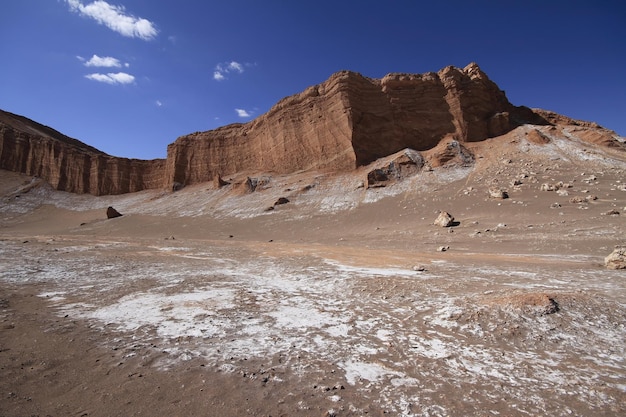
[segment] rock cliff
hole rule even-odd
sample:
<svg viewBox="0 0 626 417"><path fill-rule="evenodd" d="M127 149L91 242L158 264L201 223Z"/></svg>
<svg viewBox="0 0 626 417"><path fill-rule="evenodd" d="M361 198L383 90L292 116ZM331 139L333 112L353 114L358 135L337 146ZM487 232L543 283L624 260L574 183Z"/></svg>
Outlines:
<svg viewBox="0 0 626 417"><path fill-rule="evenodd" d="M475 63L462 69L450 66L436 73L414 74L391 73L381 79L371 79L354 72L342 71L334 74L326 81L280 101L265 114L246 124L233 124L209 131L182 136L167 147L167 159L146 161L112 157L49 128L10 113L0 112L0 168L42 177L59 190L99 195L132 192L148 189L181 186L215 180L236 173L288 173L310 170L348 171L408 148L418 151L449 149L451 145L480 141L506 133L522 124L558 124L573 122L554 113L513 106L502 92ZM589 140L601 144L607 135L594 137Z"/></svg>
<svg viewBox="0 0 626 417"><path fill-rule="evenodd" d="M529 109L511 105L502 91L473 63L463 69L447 67L437 73L415 74L390 74L381 79L371 79L354 72L344 71L332 75L327 81L280 101L269 112L246 124L237 124L210 131L183 136L168 146L167 175L170 181L189 184L211 180L217 174L228 175L246 170L284 173L313 169L350 170L407 148L423 151L434 147L445 138L465 142L478 141L505 133L522 123L546 124L546 120Z"/></svg>
<svg viewBox="0 0 626 417"><path fill-rule="evenodd" d="M0 168L43 178L56 189L76 193L88 193L96 195L119 194L162 187L164 183L164 172L165 160L140 160L114 157L106 154L75 139L66 136L55 130L18 115L0 111Z"/></svg>

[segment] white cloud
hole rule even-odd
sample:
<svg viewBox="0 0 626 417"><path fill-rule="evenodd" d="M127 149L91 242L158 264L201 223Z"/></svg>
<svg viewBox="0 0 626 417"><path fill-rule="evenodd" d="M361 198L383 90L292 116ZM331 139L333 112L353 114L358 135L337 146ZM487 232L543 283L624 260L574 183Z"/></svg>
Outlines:
<svg viewBox="0 0 626 417"><path fill-rule="evenodd" d="M163 104L160 100L156 100L155 105L156 103L157 107L161 107Z"/></svg>
<svg viewBox="0 0 626 417"><path fill-rule="evenodd" d="M253 115L249 112L243 109L235 109L235 110L240 118L248 118L252 116Z"/></svg>
<svg viewBox="0 0 626 417"><path fill-rule="evenodd" d="M85 75L85 78L95 81L101 82L113 85L118 84L132 84L135 80L135 76L125 73L119 72L117 73L110 73L104 74L100 73L96 73Z"/></svg>
<svg viewBox="0 0 626 417"><path fill-rule="evenodd" d="M228 64L227 69L230 71L234 71L240 73L241 73L244 71L243 67L240 63L233 61L229 63Z"/></svg>
<svg viewBox="0 0 626 417"><path fill-rule="evenodd" d="M235 61L220 63L216 65L213 75L214 80L219 81L225 80L227 74L232 73L238 73L240 74L244 72L244 65L240 63Z"/></svg>
<svg viewBox="0 0 626 417"><path fill-rule="evenodd" d="M122 66L121 62L117 59L112 57L101 57L95 54L87 61L83 64L88 67L116 67L118 68ZM128 68L128 63L124 65Z"/></svg>
<svg viewBox="0 0 626 417"><path fill-rule="evenodd" d="M136 37L145 40L149 40L155 38L158 32L154 23L146 19L133 16L126 13L124 6L120 6L112 5L102 0L98 0L86 5L79 0L66 0L69 6L71 11L78 13L83 16L91 18L95 20L99 23L120 34L127 37Z"/></svg>

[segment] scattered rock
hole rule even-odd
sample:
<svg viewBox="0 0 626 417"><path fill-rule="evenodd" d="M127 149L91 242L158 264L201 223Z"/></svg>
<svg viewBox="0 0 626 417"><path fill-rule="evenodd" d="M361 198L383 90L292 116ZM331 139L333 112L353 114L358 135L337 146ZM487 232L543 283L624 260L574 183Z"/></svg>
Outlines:
<svg viewBox="0 0 626 417"><path fill-rule="evenodd" d="M620 246L616 247L612 253L605 257L605 266L609 269L626 269L626 246Z"/></svg>
<svg viewBox="0 0 626 417"><path fill-rule="evenodd" d="M244 193L251 193L261 189L265 188L269 185L271 178L269 177L262 177L258 178L252 177L247 177L246 181L242 185L242 189Z"/></svg>
<svg viewBox="0 0 626 417"><path fill-rule="evenodd" d="M561 204L557 202L553 203L552 203L550 207L550 208L554 209L556 208L560 208L561 206Z"/></svg>
<svg viewBox="0 0 626 417"><path fill-rule="evenodd" d="M423 272L427 271L426 267L422 265L414 265L412 269L417 272Z"/></svg>
<svg viewBox="0 0 626 417"><path fill-rule="evenodd" d="M289 199L288 199L284 197L280 197L274 204L274 206L281 205L289 203Z"/></svg>
<svg viewBox="0 0 626 417"><path fill-rule="evenodd" d="M443 252L448 251L450 247L448 246L442 246L438 247L437 251L439 252Z"/></svg>
<svg viewBox="0 0 626 417"><path fill-rule="evenodd" d="M444 211L441 211L436 219L435 218L434 224L443 227L449 227L453 225L454 221L454 217L450 214Z"/></svg>
<svg viewBox="0 0 626 417"><path fill-rule="evenodd" d="M604 213L602 213L602 215L609 216L619 216L620 214L620 212L619 211L615 209L612 209Z"/></svg>
<svg viewBox="0 0 626 417"><path fill-rule="evenodd" d="M221 188L230 184L230 183L224 180L223 179L220 174L218 174L213 177L213 183L215 188L217 189Z"/></svg>
<svg viewBox="0 0 626 417"><path fill-rule="evenodd" d="M110 219L120 217L123 215L117 211L117 210L110 206L107 209L106 214L108 219Z"/></svg>
<svg viewBox="0 0 626 417"><path fill-rule="evenodd" d="M489 194L490 198L497 199L506 199L510 196L508 196L508 192L499 188L489 188Z"/></svg>
<svg viewBox="0 0 626 417"><path fill-rule="evenodd" d="M180 190L185 186L181 183L177 182L173 182L172 185L172 191L175 192Z"/></svg>

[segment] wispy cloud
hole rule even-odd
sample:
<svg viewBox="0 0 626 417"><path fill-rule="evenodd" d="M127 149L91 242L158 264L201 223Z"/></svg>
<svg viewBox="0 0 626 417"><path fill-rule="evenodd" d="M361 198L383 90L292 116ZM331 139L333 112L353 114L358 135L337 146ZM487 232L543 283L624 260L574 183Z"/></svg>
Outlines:
<svg viewBox="0 0 626 417"><path fill-rule="evenodd" d="M222 63L216 65L213 75L214 80L219 81L225 80L227 78L226 75L230 73L238 73L240 74L244 72L244 65L240 63L235 61L230 62Z"/></svg>
<svg viewBox="0 0 626 417"><path fill-rule="evenodd" d="M237 109L239 108L235 109L236 112L240 118L248 118L252 117L252 112L250 112L244 109Z"/></svg>
<svg viewBox="0 0 626 417"><path fill-rule="evenodd" d="M81 60L84 61L84 65L88 67L112 67L121 68L122 64L119 60L113 57L101 57L94 54L88 61ZM126 64L124 65L127 67L130 65Z"/></svg>
<svg viewBox="0 0 626 417"><path fill-rule="evenodd" d="M135 76L122 72L116 73L110 73L104 74L100 73L96 73L85 75L85 78L89 79L94 81L101 82L113 85L120 84L132 84L135 80Z"/></svg>
<svg viewBox="0 0 626 417"><path fill-rule="evenodd" d="M124 6L120 6L112 5L102 0L98 0L85 5L79 0L66 0L72 12L76 12L82 16L91 18L95 20L99 23L120 34L127 37L135 37L145 40L149 40L155 38L158 32L154 23L146 19L127 14Z"/></svg>
<svg viewBox="0 0 626 417"><path fill-rule="evenodd" d="M160 100L156 100L155 103L157 107L162 107L163 105L163 104Z"/></svg>

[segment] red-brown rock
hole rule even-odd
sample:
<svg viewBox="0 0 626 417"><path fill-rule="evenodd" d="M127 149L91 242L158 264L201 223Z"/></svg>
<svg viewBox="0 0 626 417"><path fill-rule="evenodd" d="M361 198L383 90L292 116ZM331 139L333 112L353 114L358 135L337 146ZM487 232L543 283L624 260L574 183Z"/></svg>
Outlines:
<svg viewBox="0 0 626 417"><path fill-rule="evenodd" d="M149 161L114 157L106 154L77 140L66 136L52 129L20 116L0 111L0 168L40 177L52 185L55 189L77 193L88 193L96 195L119 194L161 187L165 184L164 170L165 160L155 160Z"/></svg>
<svg viewBox="0 0 626 417"><path fill-rule="evenodd" d="M167 158L148 161L113 157L21 116L0 112L0 168L40 176L56 189L79 193L116 194L159 188L174 189L173 184L188 185L215 180L218 187L224 184L218 175L272 173L283 174L318 169L349 171L408 148L423 153L431 167L452 163L471 164L474 156L462 145L501 135L522 124L565 124L570 128L589 129L578 135L591 142L621 148L626 146L614 138L615 134L591 123L575 121L549 112L513 106L504 93L473 63L462 69L450 66L436 73L414 74L391 73L380 79L371 79L354 72L342 71L334 74L326 81L280 101L266 113L246 124L233 124L209 131L182 136L167 147Z"/></svg>

